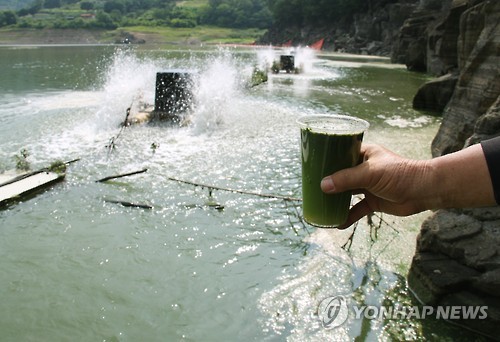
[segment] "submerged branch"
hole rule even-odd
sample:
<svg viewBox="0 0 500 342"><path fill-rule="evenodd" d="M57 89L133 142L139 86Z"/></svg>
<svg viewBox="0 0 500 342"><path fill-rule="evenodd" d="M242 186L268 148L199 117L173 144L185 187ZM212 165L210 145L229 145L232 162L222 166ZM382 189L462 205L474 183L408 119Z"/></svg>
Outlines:
<svg viewBox="0 0 500 342"><path fill-rule="evenodd" d="M270 194L261 193L241 190L221 187L210 185L199 183L183 180L171 177L168 177L169 180L175 181L181 183L198 186L205 188L217 190L230 192L256 196L267 198L279 199L287 201L302 201L302 199L300 198L286 196Z"/></svg>

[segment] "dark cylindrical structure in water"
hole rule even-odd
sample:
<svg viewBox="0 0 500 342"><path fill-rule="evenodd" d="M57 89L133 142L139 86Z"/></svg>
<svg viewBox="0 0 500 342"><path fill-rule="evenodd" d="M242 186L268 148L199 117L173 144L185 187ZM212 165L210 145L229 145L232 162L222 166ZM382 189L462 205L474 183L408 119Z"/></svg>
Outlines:
<svg viewBox="0 0 500 342"><path fill-rule="evenodd" d="M281 54L280 59L281 70L285 70L288 73L293 72L295 68L294 56L292 55L282 55Z"/></svg>
<svg viewBox="0 0 500 342"><path fill-rule="evenodd" d="M183 114L191 108L193 97L192 91L193 83L193 76L191 72L182 70L170 70L172 71L158 72L156 76L155 101L153 116L153 118L161 120L174 120L179 119L179 116Z"/></svg>

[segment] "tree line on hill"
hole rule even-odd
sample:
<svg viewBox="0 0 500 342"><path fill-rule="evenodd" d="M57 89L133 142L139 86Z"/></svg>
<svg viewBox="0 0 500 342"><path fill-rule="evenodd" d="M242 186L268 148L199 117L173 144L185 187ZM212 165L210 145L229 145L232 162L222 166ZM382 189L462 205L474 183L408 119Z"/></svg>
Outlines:
<svg viewBox="0 0 500 342"><path fill-rule="evenodd" d="M189 5L189 1L184 1L188 6L175 0L35 0L30 5L18 10L8 10L0 11L0 27L9 26L31 28L98 28L113 29L119 26L151 26L194 27L198 25L210 25L233 28L256 28L263 29L268 28L272 25L283 26L297 26L315 24L324 24L353 14L368 7L372 0L208 0L205 6L198 7Z"/></svg>
<svg viewBox="0 0 500 342"><path fill-rule="evenodd" d="M372 7L372 2L388 2L391 0L268 0L268 6L273 15L274 23L276 26L285 27L295 26L300 27L308 25L312 26L327 25L338 20L348 18L352 18L353 14L368 10Z"/></svg>

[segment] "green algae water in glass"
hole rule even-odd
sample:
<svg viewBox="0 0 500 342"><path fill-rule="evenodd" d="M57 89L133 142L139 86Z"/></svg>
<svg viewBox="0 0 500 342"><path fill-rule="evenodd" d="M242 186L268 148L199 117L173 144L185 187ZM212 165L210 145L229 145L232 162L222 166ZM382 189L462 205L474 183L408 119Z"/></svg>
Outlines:
<svg viewBox="0 0 500 342"><path fill-rule="evenodd" d="M297 120L301 130L302 181L303 215L306 222L317 227L328 228L337 227L346 221L351 200L352 192L345 192L337 194L326 194L322 192L320 185L323 178L345 168L349 168L358 164L361 144L364 132L368 129L369 125L366 121L354 117L339 115L308 115Z"/></svg>

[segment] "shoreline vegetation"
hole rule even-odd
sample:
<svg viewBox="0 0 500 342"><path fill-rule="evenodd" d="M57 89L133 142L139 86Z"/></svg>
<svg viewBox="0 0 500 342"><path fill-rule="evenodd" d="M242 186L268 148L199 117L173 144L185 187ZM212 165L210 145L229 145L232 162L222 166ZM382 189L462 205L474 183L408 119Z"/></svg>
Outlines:
<svg viewBox="0 0 500 342"><path fill-rule="evenodd" d="M364 18L357 18L356 23L373 22L372 6L362 0L332 0L327 3L311 3L307 0L300 0L292 4L286 0L277 0L270 2L266 0L243 1L239 0L90 0L18 0L0 5L0 45L51 45L92 44L117 44L125 42L133 44L155 44L188 46L236 44L246 45L255 44L272 44L276 46L314 46L320 42L324 50L371 55L390 56L392 38L382 41L382 37L393 37L399 28L400 21L389 25L375 36L363 34L353 36L354 32L372 31L372 25L354 28L352 24L357 13ZM378 16L389 18L385 10Z"/></svg>
<svg viewBox="0 0 500 342"><path fill-rule="evenodd" d="M249 44L257 41L284 44L288 42L311 44L319 40L315 37L296 38L303 26L319 28L326 35L325 29L332 23L344 20L351 22L356 13L365 12L372 8L362 0L332 0L327 3L310 4L307 0L300 0L292 4L287 0L277 0L270 2L263 0L242 1L238 0L104 0L8 0L0 6L0 44L26 44L31 43L48 44L107 43L120 42L121 34L126 31L137 39L128 41L132 43L148 42L193 44L198 42L205 43L218 43ZM265 34L272 30L286 31L291 27L293 32L287 32L285 38L265 39ZM81 33L81 37L73 32Z"/></svg>
<svg viewBox="0 0 500 342"><path fill-rule="evenodd" d="M120 44L127 38L132 44L185 45L218 44L253 44L266 30L252 29L235 29L210 26L199 26L192 28L146 27L138 26L136 27L118 28L113 30L97 29L63 29L45 28L41 29L25 28L6 28L0 29L0 46L5 45L49 45L72 44Z"/></svg>
<svg viewBox="0 0 500 342"><path fill-rule="evenodd" d="M133 44L162 44L185 45L216 44L251 44L260 39L271 25L271 14L267 7L265 0L256 0L251 8L235 0L222 0L216 4L205 0L190 0L184 1L166 0L45 0L19 0L16 6L0 5L0 45L90 44L117 44L125 42Z"/></svg>

